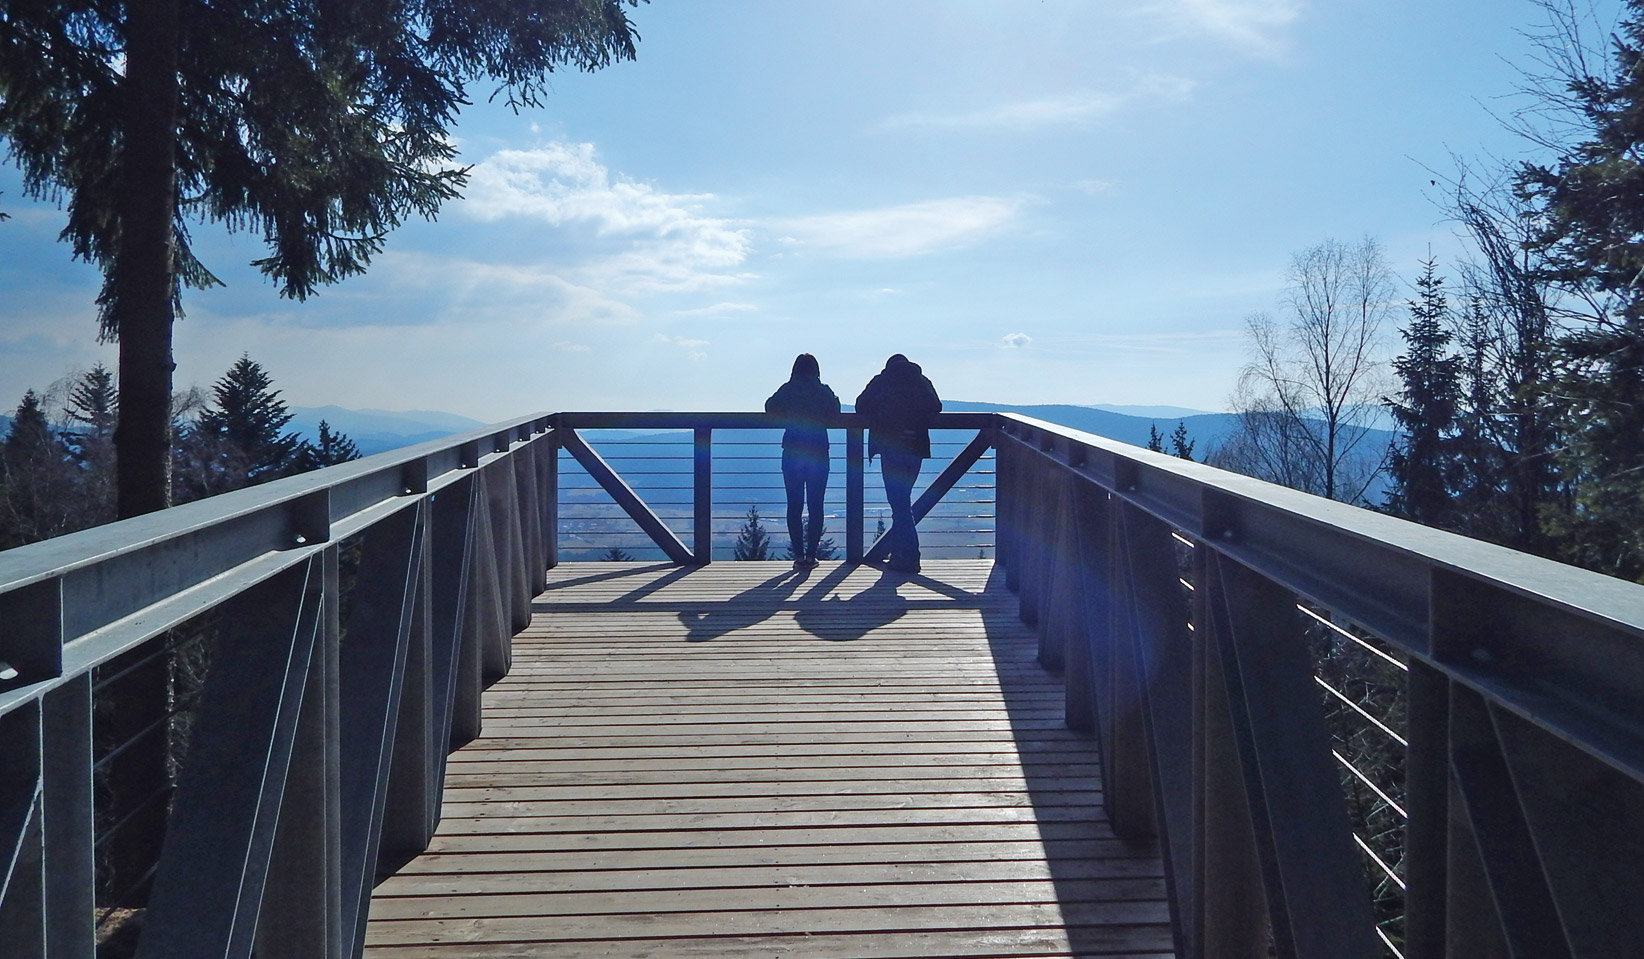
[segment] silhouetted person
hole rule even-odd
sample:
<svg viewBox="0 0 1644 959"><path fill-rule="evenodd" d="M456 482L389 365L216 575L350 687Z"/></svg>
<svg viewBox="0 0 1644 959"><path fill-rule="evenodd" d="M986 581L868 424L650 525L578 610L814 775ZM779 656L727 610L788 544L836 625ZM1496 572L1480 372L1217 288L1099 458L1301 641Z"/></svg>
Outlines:
<svg viewBox="0 0 1644 959"><path fill-rule="evenodd" d="M920 568L919 544L911 503L911 491L919 472L921 460L930 455L929 427L935 414L940 412L943 406L931 382L922 374L921 368L899 353L889 358L883 371L873 378L855 402L856 412L866 415L869 426L869 460L876 454L882 457L881 468L887 499L893 517L889 532L889 568L904 572L917 572Z"/></svg>
<svg viewBox="0 0 1644 959"><path fill-rule="evenodd" d="M787 500L787 524L796 568L808 568L817 565L816 555L823 532L823 506L829 470L829 442L825 424L827 417L840 411L840 403L833 391L820 381L819 364L813 355L804 352L795 359L790 378L765 403L765 412L781 415L787 423L782 442L782 470ZM809 525L805 525L802 514L808 507Z"/></svg>

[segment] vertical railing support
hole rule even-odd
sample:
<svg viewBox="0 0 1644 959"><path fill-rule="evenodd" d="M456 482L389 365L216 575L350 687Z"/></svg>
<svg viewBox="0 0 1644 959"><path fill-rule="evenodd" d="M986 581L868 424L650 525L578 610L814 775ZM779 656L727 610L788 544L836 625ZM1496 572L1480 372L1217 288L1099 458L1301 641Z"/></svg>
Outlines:
<svg viewBox="0 0 1644 959"><path fill-rule="evenodd" d="M846 428L845 450L846 454L846 560L851 563L861 562L865 552L864 543L864 521L865 503L864 480L865 467L864 450L864 429L857 427Z"/></svg>
<svg viewBox="0 0 1644 959"><path fill-rule="evenodd" d="M93 747L91 678L89 673L78 676L45 696L42 703L43 743L42 781L46 940L47 954L55 959L92 959L95 953L94 930L85 918L93 914L95 883L93 791Z"/></svg>
<svg viewBox="0 0 1644 959"><path fill-rule="evenodd" d="M1256 843L1261 858L1273 940L1278 955L1303 959L1370 958L1382 954L1345 803L1332 758L1293 595L1230 559L1217 557L1208 575L1217 644Z"/></svg>
<svg viewBox="0 0 1644 959"><path fill-rule="evenodd" d="M1201 543L1194 550L1192 562L1193 601L1194 793L1194 859L1192 879L1197 910L1193 918L1198 955L1183 959L1266 959L1269 955L1268 909L1239 750L1214 608L1226 602L1220 577L1212 575L1210 549Z"/></svg>
<svg viewBox="0 0 1644 959"><path fill-rule="evenodd" d="M542 464L539 475L541 501L543 505L541 517L544 540L545 569L552 569L559 566L558 533L559 501L559 443L556 432L541 447Z"/></svg>
<svg viewBox="0 0 1644 959"><path fill-rule="evenodd" d="M1105 748L1106 738L1102 716L1111 706L1104 701L1110 673L1111 652L1107 549L1107 492L1075 477L1069 484L1072 511L1070 517L1072 549L1070 559L1075 617L1068 636L1065 671L1065 721L1070 729L1095 736L1100 748Z"/></svg>
<svg viewBox="0 0 1644 959"><path fill-rule="evenodd" d="M322 573L323 593L322 613L307 674L283 796L277 809L277 823L261 912L248 918L255 930L257 959L343 959L345 938L342 876L340 622L339 546L332 545L317 556Z"/></svg>
<svg viewBox="0 0 1644 959"><path fill-rule="evenodd" d="M693 533L692 546L693 560L696 565L705 565L712 562L713 542L712 428L697 427L693 432Z"/></svg>

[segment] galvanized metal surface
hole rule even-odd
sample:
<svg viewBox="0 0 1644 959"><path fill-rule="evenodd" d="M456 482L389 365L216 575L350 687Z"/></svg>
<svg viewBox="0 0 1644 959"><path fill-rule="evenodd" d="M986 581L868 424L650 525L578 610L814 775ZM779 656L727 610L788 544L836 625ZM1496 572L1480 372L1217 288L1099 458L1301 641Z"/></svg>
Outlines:
<svg viewBox="0 0 1644 959"><path fill-rule="evenodd" d="M1644 588L1016 415L949 414L942 425L986 430L999 449L998 550L1026 621L1041 628L1041 661L1070 672L1068 720L1097 734L1110 787L1104 798L1115 830L1162 834L1177 898L1178 944L1186 955L1248 955L1267 946L1249 914L1261 909L1282 955L1363 955L1362 912L1343 900L1340 823L1295 807L1333 772L1274 699L1298 696L1285 635L1254 626L1250 604L1267 591L1316 604L1366 627L1410 657L1409 955L1623 955L1644 938L1644 872ZM357 952L363 896L379 869L421 848L434 827L447 750L479 731L479 689L510 668L510 642L557 557L555 497L560 430L639 427L693 430L700 449L717 429L770 428L764 414L569 413L529 417L0 554L0 656L21 674L0 689L0 950L7 958L92 956L92 672L206 610L237 604L217 689L202 706L200 749L226 758L185 767L150 903L147 955L347 955ZM1203 591L1181 604L1168 560L1172 529L1194 544ZM368 544L348 620L339 611L341 554L358 541ZM863 556L860 473L848 485L847 555ZM861 462L861 420L841 413L849 463ZM712 487L699 456L693 488Z"/></svg>
<svg viewBox="0 0 1644 959"><path fill-rule="evenodd" d="M1298 598L1363 627L1408 657L1409 687L1405 957L1629 956L1644 939L1644 839L1644 587L1013 414L1000 415L999 553L1025 622L1040 625L1043 660L1068 663L1070 723L1091 725L1102 745L1108 809L1117 830L1159 835L1171 876L1178 950L1182 956L1377 956L1368 903L1295 613ZM1191 602L1168 549L1173 531L1193 549Z"/></svg>

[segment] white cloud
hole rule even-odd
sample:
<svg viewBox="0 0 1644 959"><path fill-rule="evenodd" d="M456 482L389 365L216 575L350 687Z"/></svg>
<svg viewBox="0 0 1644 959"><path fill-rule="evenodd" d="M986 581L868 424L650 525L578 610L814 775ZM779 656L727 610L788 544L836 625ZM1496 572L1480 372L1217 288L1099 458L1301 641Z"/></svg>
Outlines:
<svg viewBox="0 0 1644 959"><path fill-rule="evenodd" d="M413 308L391 309L384 315L353 318L350 325L460 324L490 320L527 321L534 325L624 325L636 322L640 315L633 307L590 285L574 281L541 264L494 263L426 253L390 252L381 257L373 272L391 297L406 297L416 302Z"/></svg>
<svg viewBox="0 0 1644 959"><path fill-rule="evenodd" d="M512 217L536 218L556 227L590 229L602 246L615 249L577 268L577 277L588 284L637 292L692 291L746 280L746 275L735 272L750 254L749 234L726 219L706 215L702 210L715 198L710 194L672 194L622 176L614 176L598 159L593 144L556 141L529 150L501 150L474 166L462 211L487 222Z"/></svg>
<svg viewBox="0 0 1644 959"><path fill-rule="evenodd" d="M552 348L565 352L580 353L590 352L591 348L588 345L564 340L560 340L551 344Z"/></svg>
<svg viewBox="0 0 1644 959"><path fill-rule="evenodd" d="M680 316L695 316L699 317L718 316L735 313L744 313L757 311L757 307L751 303L728 302L720 302L708 306L686 309L675 310L674 314Z"/></svg>
<svg viewBox="0 0 1644 959"><path fill-rule="evenodd" d="M1143 74L1123 89L1104 91L1089 90L1072 92L1050 97L1012 102L960 113L906 113L885 119L879 126L889 129L905 128L976 129L1031 129L1082 124L1102 118L1141 102L1162 100L1179 102L1191 93L1196 83L1186 78L1156 74Z"/></svg>
<svg viewBox="0 0 1644 959"><path fill-rule="evenodd" d="M708 345L707 340L689 338L656 333L653 338L656 342L677 347L685 351L688 358L694 361L701 361L708 358L708 354L702 349Z"/></svg>
<svg viewBox="0 0 1644 959"><path fill-rule="evenodd" d="M1004 335L1001 339L1001 345L1006 348L1020 349L1028 347L1032 342L1032 337L1024 333L1017 332Z"/></svg>
<svg viewBox="0 0 1644 959"><path fill-rule="evenodd" d="M840 257L868 259L909 257L972 244L1007 227L1017 216L1022 201L999 197L971 196L921 202L877 209L816 215L789 220L776 225L793 241L811 250Z"/></svg>
<svg viewBox="0 0 1644 959"><path fill-rule="evenodd" d="M1146 10L1162 18L1177 31L1204 34L1256 53L1270 53L1281 44L1283 31L1299 18L1305 0L1161 0Z"/></svg>
<svg viewBox="0 0 1644 959"><path fill-rule="evenodd" d="M1111 191L1115 185L1112 181L1092 178L1075 181L1072 185L1075 190L1083 194L1094 196L1105 194Z"/></svg>

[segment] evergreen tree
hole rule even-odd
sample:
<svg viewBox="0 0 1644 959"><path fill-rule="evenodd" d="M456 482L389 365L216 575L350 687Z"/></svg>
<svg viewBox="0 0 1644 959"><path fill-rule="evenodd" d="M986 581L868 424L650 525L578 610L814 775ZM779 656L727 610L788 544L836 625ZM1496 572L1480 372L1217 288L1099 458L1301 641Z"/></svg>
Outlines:
<svg viewBox="0 0 1644 959"><path fill-rule="evenodd" d="M734 545L733 555L736 560L769 560L771 545L769 536L762 525L756 505L750 505L744 524L740 529Z"/></svg>
<svg viewBox="0 0 1644 959"><path fill-rule="evenodd" d="M1452 495L1458 482L1455 450L1462 381L1460 360L1450 349L1452 334L1447 299L1433 259L1422 262L1422 272L1416 283L1419 298L1409 302L1410 322L1400 331L1407 351L1392 363L1403 389L1385 401L1401 430L1389 453L1389 472L1392 483L1386 506L1393 513L1424 524L1456 529L1455 505Z"/></svg>
<svg viewBox="0 0 1644 959"><path fill-rule="evenodd" d="M629 562L635 558L627 551L619 547L613 546L607 549L600 557L602 561L621 562Z"/></svg>
<svg viewBox="0 0 1644 959"><path fill-rule="evenodd" d="M0 132L31 196L67 200L66 238L77 257L97 263L105 276L98 302L105 334L120 342L119 513L125 517L167 506L173 323L183 286L204 287L218 282L190 248L189 217L260 231L270 252L255 264L295 299L366 269L390 231L413 214L428 218L467 181L447 129L471 96L468 83L495 79L510 106L536 106L557 66L593 70L634 55L636 37L625 11L637 0L526 0L464 4L445 0L363 3L149 0L37 0L6 4L0 14Z"/></svg>
<svg viewBox="0 0 1644 959"><path fill-rule="evenodd" d="M355 443L345 434L331 431L328 421L322 419L318 426L316 441L312 443L305 441L301 444L296 457L300 470L323 468L358 459L361 455Z"/></svg>
<svg viewBox="0 0 1644 959"><path fill-rule="evenodd" d="M1155 452L1164 452L1163 441L1163 436L1158 430L1155 423L1150 423L1149 432L1149 436L1146 445L1146 449Z"/></svg>
<svg viewBox="0 0 1644 959"><path fill-rule="evenodd" d="M818 542L815 558L819 560L832 560L838 558L838 546L834 539L824 533L823 538ZM797 555L791 540L784 548L782 559L790 561L795 560Z"/></svg>
<svg viewBox="0 0 1644 959"><path fill-rule="evenodd" d="M1574 508L1555 522L1567 560L1614 575L1644 581L1644 291L1639 284L1644 272L1644 0L1624 0L1626 15L1612 36L1608 58L1567 57L1554 61L1567 71L1558 103L1585 134L1575 145L1560 144L1557 160L1550 165L1528 164L1521 169L1517 185L1541 217L1530 248L1545 259L1546 275L1585 307L1584 321L1559 339L1561 374L1556 387L1570 442L1562 465L1575 488ZM1590 64L1602 64L1596 75L1587 71Z"/></svg>
<svg viewBox="0 0 1644 959"><path fill-rule="evenodd" d="M64 412L70 425L62 435L75 462L80 468L81 507L85 512L86 525L96 525L114 519L115 452L113 440L118 408L118 396L111 371L99 363L81 376L70 391Z"/></svg>
<svg viewBox="0 0 1644 959"><path fill-rule="evenodd" d="M202 411L185 433L181 444L190 467L181 479L186 497L208 496L288 475L304 467L300 438L283 430L293 416L272 386L272 379L260 365L244 354L213 387L213 405Z"/></svg>
<svg viewBox="0 0 1644 959"><path fill-rule="evenodd" d="M1558 514L1569 511L1569 485L1561 475L1558 458L1568 438L1561 426L1555 388L1556 349L1552 302L1556 293L1525 249L1535 228L1535 214L1515 198L1458 195L1456 215L1470 236L1480 259L1462 268L1469 305L1464 325L1463 442L1460 457L1470 460L1470 509L1460 515L1459 528L1467 534L1543 556L1557 556L1558 549L1548 530Z"/></svg>
<svg viewBox="0 0 1644 959"><path fill-rule="evenodd" d="M1190 461L1194 459L1193 454L1195 443L1188 438L1188 433L1185 424L1185 420L1179 420L1177 426L1172 432L1170 436L1172 455Z"/></svg>
<svg viewBox="0 0 1644 959"><path fill-rule="evenodd" d="M52 428L38 395L29 389L15 411L10 429L0 449L0 549L36 542L71 531L87 524L78 522L79 512L75 507L75 469L70 461L68 449Z"/></svg>

